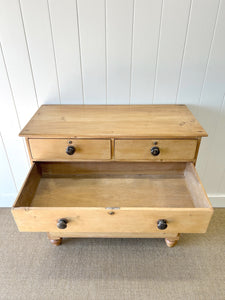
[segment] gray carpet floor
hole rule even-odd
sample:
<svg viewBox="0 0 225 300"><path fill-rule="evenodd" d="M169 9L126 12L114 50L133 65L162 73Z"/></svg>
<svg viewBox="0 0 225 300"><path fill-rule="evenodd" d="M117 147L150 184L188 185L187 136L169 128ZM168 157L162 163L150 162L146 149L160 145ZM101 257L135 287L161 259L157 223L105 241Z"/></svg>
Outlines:
<svg viewBox="0 0 225 300"><path fill-rule="evenodd" d="M62 246L56 247L50 244L45 233L19 233L12 217L9 209L0 209L0 299L80 299L112 300L135 299L140 300L151 299L205 299L225 300L225 209L215 209L215 213L206 234L182 234L179 243L173 248L168 248L163 239L65 239Z"/></svg>

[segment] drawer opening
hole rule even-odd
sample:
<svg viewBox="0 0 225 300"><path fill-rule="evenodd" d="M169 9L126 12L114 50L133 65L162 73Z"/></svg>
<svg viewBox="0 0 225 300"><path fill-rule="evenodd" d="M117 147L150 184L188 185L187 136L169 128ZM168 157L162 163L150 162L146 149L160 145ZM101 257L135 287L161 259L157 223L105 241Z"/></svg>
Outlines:
<svg viewBox="0 0 225 300"><path fill-rule="evenodd" d="M20 193L13 208L24 207L32 208L39 207L60 207L105 208L112 207L127 208L211 208L206 194L192 163L161 163L153 162L146 163L136 162L106 162L101 164L93 162L75 162L71 163L55 162L37 162L33 166Z"/></svg>

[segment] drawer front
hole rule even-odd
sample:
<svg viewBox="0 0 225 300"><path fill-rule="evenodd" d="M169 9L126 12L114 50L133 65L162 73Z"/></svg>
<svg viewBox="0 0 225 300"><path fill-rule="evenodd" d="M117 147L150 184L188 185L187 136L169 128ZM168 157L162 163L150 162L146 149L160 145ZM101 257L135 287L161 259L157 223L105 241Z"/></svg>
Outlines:
<svg viewBox="0 0 225 300"><path fill-rule="evenodd" d="M29 139L29 143L31 151L32 158L35 160L56 161L65 161L88 160L106 160L111 159L111 140L103 139L50 139ZM72 152L69 152L68 147L73 147L69 148ZM74 148L75 152L72 153Z"/></svg>
<svg viewBox="0 0 225 300"><path fill-rule="evenodd" d="M80 233L84 232L121 233L155 233L159 232L172 233L202 233L206 232L212 213L212 210L205 208L197 209L193 208L187 209L165 209L167 208L161 209L140 209L122 209L113 211L114 214L108 214L112 211L102 208L31 208L27 209L23 208L15 208L13 211L14 218L20 231L37 232L60 232L64 233L69 232L75 232ZM67 228L58 230L57 221L62 218L68 219ZM167 222L167 228L163 230L159 230L157 227L157 221L164 218Z"/></svg>
<svg viewBox="0 0 225 300"><path fill-rule="evenodd" d="M196 151L197 144L197 140L123 140L117 139L119 140L115 140L115 159L120 160L136 160L165 161L171 161L169 160L178 161L189 161L194 160Z"/></svg>

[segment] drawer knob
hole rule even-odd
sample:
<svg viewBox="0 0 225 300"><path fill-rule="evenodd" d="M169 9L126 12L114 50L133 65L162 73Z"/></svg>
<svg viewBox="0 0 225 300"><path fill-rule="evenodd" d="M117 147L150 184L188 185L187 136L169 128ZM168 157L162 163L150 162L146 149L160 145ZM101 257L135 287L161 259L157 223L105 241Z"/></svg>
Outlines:
<svg viewBox="0 0 225 300"><path fill-rule="evenodd" d="M68 220L63 218L61 219L59 219L57 223L57 227L60 229L64 229L68 227L67 226Z"/></svg>
<svg viewBox="0 0 225 300"><path fill-rule="evenodd" d="M156 156L160 154L160 152L159 147L152 147L151 150L151 154L154 156Z"/></svg>
<svg viewBox="0 0 225 300"><path fill-rule="evenodd" d="M74 154L76 150L74 146L68 146L66 150L66 153L69 155L73 155Z"/></svg>
<svg viewBox="0 0 225 300"><path fill-rule="evenodd" d="M157 222L157 226L159 230L165 230L167 227L167 221L164 219L159 219Z"/></svg>

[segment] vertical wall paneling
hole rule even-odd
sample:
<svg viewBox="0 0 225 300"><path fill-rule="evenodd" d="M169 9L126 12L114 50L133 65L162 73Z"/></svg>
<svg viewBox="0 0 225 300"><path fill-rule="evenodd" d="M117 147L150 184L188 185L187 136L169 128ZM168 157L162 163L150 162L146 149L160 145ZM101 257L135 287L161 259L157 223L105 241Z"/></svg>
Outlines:
<svg viewBox="0 0 225 300"><path fill-rule="evenodd" d="M158 45L159 34L161 14L162 10L162 1L156 0L139 0L135 2L135 7L133 36L132 71L131 94L131 104L151 104L153 100L153 96L155 75L156 62Z"/></svg>
<svg viewBox="0 0 225 300"><path fill-rule="evenodd" d="M182 58L184 49L186 36L188 27L188 22L189 18L191 1L169 0L165 0L163 4L162 19L161 29L158 53L158 60L156 73L155 86L154 96L153 103L158 104L175 103L181 67Z"/></svg>
<svg viewBox="0 0 225 300"><path fill-rule="evenodd" d="M3 140L7 153L14 177L17 188L20 188L28 171L28 160L23 141L22 139L17 136L20 130L16 110L14 105L14 101L11 88L8 80L7 71L5 67L3 56L1 51L0 53L0 89L1 93L0 110L0 128Z"/></svg>
<svg viewBox="0 0 225 300"><path fill-rule="evenodd" d="M76 1L72 0L67 0L63 1L59 0L49 0L50 15L51 19L52 28L56 59L58 74L61 102L63 104L82 104L83 102L81 72L80 55L79 42L77 20Z"/></svg>
<svg viewBox="0 0 225 300"><path fill-rule="evenodd" d="M30 53L31 61L37 93L38 101L39 105L43 104L60 103L59 89L58 85L57 72L55 62L55 58L54 49L52 41L51 23L50 22L49 15L48 4L47 0L21 0L21 4L22 14L24 22L26 35Z"/></svg>
<svg viewBox="0 0 225 300"><path fill-rule="evenodd" d="M204 139L200 149L200 154L198 162L198 167L203 183L208 182L208 177L217 172L216 164L212 164L210 170L207 165L211 159L222 161L224 160L224 153L221 157L218 152L213 154L212 151L218 128L219 116L225 92L225 61L224 57L225 49L225 35L224 31L225 25L225 1L222 1L219 10L217 22L215 29L215 34L213 40L206 72L204 83L197 115L198 119L209 134L209 139ZM221 163L221 168L224 168L224 164ZM206 185L206 189L208 192L208 188Z"/></svg>
<svg viewBox="0 0 225 300"><path fill-rule="evenodd" d="M225 195L225 190L224 192L225 188L225 169L224 167L223 174L219 180L218 190L217 188L216 192L220 195L222 194L225 199L224 193Z"/></svg>
<svg viewBox="0 0 225 300"><path fill-rule="evenodd" d="M108 104L129 104L130 99L131 62L133 27L133 18L134 14L133 10L134 6L133 0L107 0L106 13L106 22L107 50L107 72L108 70L107 79L107 92L108 98L107 100Z"/></svg>
<svg viewBox="0 0 225 300"><path fill-rule="evenodd" d="M225 101L225 0L63 0L0 0L0 129L1 133L0 146L0 175L0 206L11 205L29 169L29 161L24 140L17 135L41 104L183 104L187 104L210 136L202 139L197 165L197 169L204 185L214 204L224 202L225 196Z"/></svg>
<svg viewBox="0 0 225 300"><path fill-rule="evenodd" d="M224 168L222 168L221 161L223 160L225 147L225 140L224 136L225 132L225 96L223 102L220 112L218 112L217 117L218 121L216 125L216 130L217 134L213 137L211 142L208 147L208 161L205 169L205 173L203 179L207 188L208 193L214 193L214 191L216 191L220 190L220 193L224 193L225 195L225 185L221 185L219 184L223 181L221 179L223 178ZM214 175L210 176L212 170Z"/></svg>
<svg viewBox="0 0 225 300"><path fill-rule="evenodd" d="M12 89L13 90L14 98L21 126L24 126L37 109L37 101L35 93L35 89L29 59L29 53L27 48L21 16L19 2L16 0L0 0L0 42L6 63Z"/></svg>
<svg viewBox="0 0 225 300"><path fill-rule="evenodd" d="M193 1L192 9L191 10L189 26L187 36L187 41L185 49L180 81L177 97L177 103L188 104L193 113L196 114L197 106L199 102L204 78L205 73L214 31L218 9L219 4L219 0L201 0L197 1Z"/></svg>
<svg viewBox="0 0 225 300"><path fill-rule="evenodd" d="M84 104L106 104L106 76L105 31L105 4L104 0L77 0L79 27L80 40L81 52L82 72L83 76L84 96Z"/></svg>
<svg viewBox="0 0 225 300"><path fill-rule="evenodd" d="M8 161L6 152L5 151L3 141L1 135L0 137L0 162L1 166L0 171L0 207L4 207L11 206L13 203L15 199L17 192L16 186L14 181L13 178Z"/></svg>

